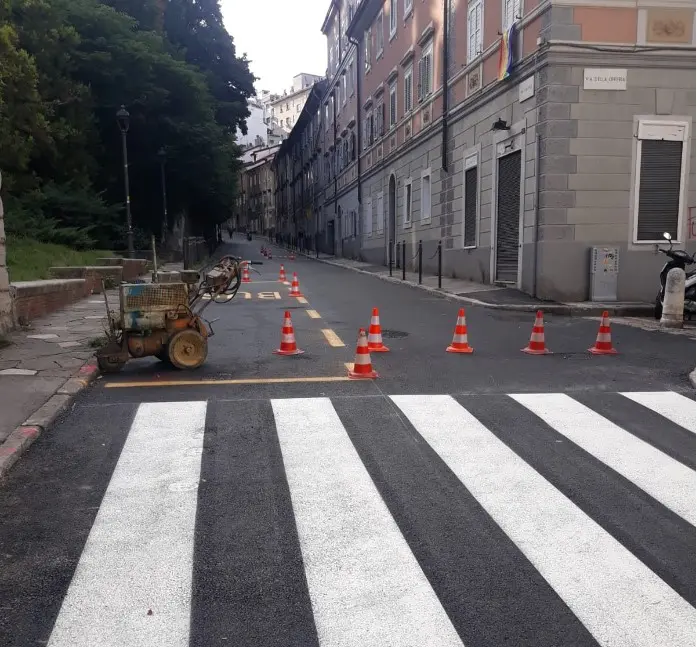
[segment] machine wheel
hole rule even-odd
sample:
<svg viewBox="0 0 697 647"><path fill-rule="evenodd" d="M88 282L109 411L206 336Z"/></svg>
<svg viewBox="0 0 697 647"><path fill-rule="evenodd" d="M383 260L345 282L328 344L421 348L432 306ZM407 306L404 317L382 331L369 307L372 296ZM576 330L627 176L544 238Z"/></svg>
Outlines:
<svg viewBox="0 0 697 647"><path fill-rule="evenodd" d="M204 363L207 356L207 340L197 331L193 329L187 329L178 332L170 339L167 349L169 360L173 366L179 369L194 369L199 367Z"/></svg>
<svg viewBox="0 0 697 647"><path fill-rule="evenodd" d="M159 361L164 362L169 362L168 350L166 346L162 348L162 350L155 354L155 356Z"/></svg>
<svg viewBox="0 0 697 647"><path fill-rule="evenodd" d="M661 299L661 294L659 293L656 298L654 308L654 317L656 320L660 320L662 316L663 305Z"/></svg>
<svg viewBox="0 0 697 647"><path fill-rule="evenodd" d="M126 362L117 356L111 355L98 355L97 358L98 368L104 373L117 373L121 371Z"/></svg>

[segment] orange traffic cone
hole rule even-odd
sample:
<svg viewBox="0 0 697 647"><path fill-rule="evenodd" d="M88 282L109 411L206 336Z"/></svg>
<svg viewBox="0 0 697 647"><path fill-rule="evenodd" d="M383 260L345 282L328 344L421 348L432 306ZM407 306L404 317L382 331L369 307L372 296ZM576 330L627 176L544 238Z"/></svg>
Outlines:
<svg viewBox="0 0 697 647"><path fill-rule="evenodd" d="M526 353L534 355L550 354L551 352L545 345L544 331L543 312L538 309L536 316L530 339L528 346L521 350Z"/></svg>
<svg viewBox="0 0 697 647"><path fill-rule="evenodd" d="M348 374L349 378L354 379L374 379L379 376L372 368L372 366L365 329L361 328L359 331L355 359L352 369L349 369Z"/></svg>
<svg viewBox="0 0 697 647"><path fill-rule="evenodd" d="M242 277L241 283L250 283L251 281L250 275L249 273L248 264L245 262L243 266Z"/></svg>
<svg viewBox="0 0 697 647"><path fill-rule="evenodd" d="M280 267L278 282L286 282L287 280L286 274L285 271L284 266L282 263Z"/></svg>
<svg viewBox="0 0 697 647"><path fill-rule="evenodd" d="M468 344L467 329L464 308L459 308L456 325L451 345L447 347L446 351L452 353L462 353L471 354L475 350Z"/></svg>
<svg viewBox="0 0 697 647"><path fill-rule="evenodd" d="M297 276L297 273L294 272L289 295L291 297L301 297L303 296L299 288L299 284Z"/></svg>
<svg viewBox="0 0 697 647"><path fill-rule="evenodd" d="M609 316L608 311L604 311L602 316L597 335L595 345L587 350L594 355L611 355L618 354L618 351L612 346Z"/></svg>
<svg viewBox="0 0 697 647"><path fill-rule="evenodd" d="M281 338L280 348L273 351L274 354L285 355L296 355L304 353L304 351L297 348L290 312L285 310Z"/></svg>
<svg viewBox="0 0 697 647"><path fill-rule="evenodd" d="M371 352L388 352L390 349L383 344L381 329L378 310L377 308L373 308L370 326L368 336L368 347Z"/></svg>

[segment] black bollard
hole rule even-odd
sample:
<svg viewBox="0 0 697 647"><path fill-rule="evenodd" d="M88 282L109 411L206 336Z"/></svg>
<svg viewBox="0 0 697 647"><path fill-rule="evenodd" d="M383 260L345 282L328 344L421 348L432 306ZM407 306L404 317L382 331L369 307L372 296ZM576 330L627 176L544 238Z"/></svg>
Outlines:
<svg viewBox="0 0 697 647"><path fill-rule="evenodd" d="M439 240L438 245L438 288L441 289L442 285L442 241Z"/></svg>
<svg viewBox="0 0 697 647"><path fill-rule="evenodd" d="M406 275L406 261L405 257L406 253L406 241L402 241L402 280L406 279L405 273Z"/></svg>
<svg viewBox="0 0 697 647"><path fill-rule="evenodd" d="M419 240L418 245L418 282L420 286L422 283L422 242L423 241Z"/></svg>
<svg viewBox="0 0 697 647"><path fill-rule="evenodd" d="M389 241L388 250L388 260L389 272L389 276L392 277L393 260L392 255L393 257L393 241L391 240Z"/></svg>

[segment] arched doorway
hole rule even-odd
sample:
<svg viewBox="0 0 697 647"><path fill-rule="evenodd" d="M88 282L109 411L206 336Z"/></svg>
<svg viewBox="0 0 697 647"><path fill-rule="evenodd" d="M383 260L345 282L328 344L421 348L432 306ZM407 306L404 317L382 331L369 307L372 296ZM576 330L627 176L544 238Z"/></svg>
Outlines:
<svg viewBox="0 0 697 647"><path fill-rule="evenodd" d="M394 174L391 174L389 179L388 198L388 234L387 238L388 254L388 259L390 254L389 247L391 243L392 249L392 260L395 261L396 231L396 179Z"/></svg>

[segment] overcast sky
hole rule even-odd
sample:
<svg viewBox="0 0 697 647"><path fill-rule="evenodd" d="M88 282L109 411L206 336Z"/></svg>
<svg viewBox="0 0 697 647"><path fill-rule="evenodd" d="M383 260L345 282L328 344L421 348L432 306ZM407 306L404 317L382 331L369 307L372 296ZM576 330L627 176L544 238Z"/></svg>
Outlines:
<svg viewBox="0 0 697 647"><path fill-rule="evenodd" d="M329 0L299 0L293 3L286 0L221 0L221 6L226 28L233 37L238 55L245 53L250 60L252 73L259 78L255 84L258 93L263 89L276 93L290 87L293 76L301 72L323 75L327 67L326 40L320 30L329 5Z"/></svg>

